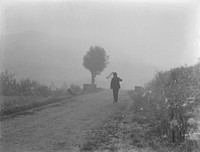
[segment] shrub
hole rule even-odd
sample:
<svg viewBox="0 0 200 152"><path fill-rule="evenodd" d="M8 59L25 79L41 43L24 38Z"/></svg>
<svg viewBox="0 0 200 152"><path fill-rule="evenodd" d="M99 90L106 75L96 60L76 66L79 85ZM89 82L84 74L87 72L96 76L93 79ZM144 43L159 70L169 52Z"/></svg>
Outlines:
<svg viewBox="0 0 200 152"><path fill-rule="evenodd" d="M0 73L0 95L9 96L19 95L26 96L34 95L41 96L47 96L51 95L52 92L51 92L50 88L45 85L39 83L39 82L32 80L28 78L24 79L21 79L18 83L16 80L13 74L7 71Z"/></svg>
<svg viewBox="0 0 200 152"><path fill-rule="evenodd" d="M142 97L136 94L133 95L133 99L136 103L136 107L140 109L141 108L146 111L146 115L151 121L151 125L159 136L162 139L174 144L181 145L185 142L191 140L190 136L192 132L196 131L197 124L194 118L193 111L200 102L200 65L199 63L195 65L190 67L183 67L175 68L165 72L159 71L155 76L153 80L146 85L145 89L145 93Z"/></svg>
<svg viewBox="0 0 200 152"><path fill-rule="evenodd" d="M4 95L6 96L15 94L15 90L17 85L16 81L14 77L14 74L11 73L6 70L5 72L1 72L0 77L0 95Z"/></svg>
<svg viewBox="0 0 200 152"><path fill-rule="evenodd" d="M70 87L71 91L76 94L82 93L81 92L82 90L80 86L78 85L71 84Z"/></svg>

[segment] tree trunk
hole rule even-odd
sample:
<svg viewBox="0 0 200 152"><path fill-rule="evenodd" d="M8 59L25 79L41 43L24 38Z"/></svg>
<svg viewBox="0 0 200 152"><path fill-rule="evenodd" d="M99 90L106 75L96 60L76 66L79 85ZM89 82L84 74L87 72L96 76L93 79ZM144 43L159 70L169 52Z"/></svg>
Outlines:
<svg viewBox="0 0 200 152"><path fill-rule="evenodd" d="M91 74L91 84L94 85L95 83L95 76L96 76L92 71Z"/></svg>

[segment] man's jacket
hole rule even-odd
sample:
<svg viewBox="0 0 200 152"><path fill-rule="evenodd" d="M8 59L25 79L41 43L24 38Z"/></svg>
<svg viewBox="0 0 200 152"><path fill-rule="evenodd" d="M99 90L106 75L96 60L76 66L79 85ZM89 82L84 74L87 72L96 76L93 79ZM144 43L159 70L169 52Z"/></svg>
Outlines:
<svg viewBox="0 0 200 152"><path fill-rule="evenodd" d="M110 84L110 88L113 89L120 89L120 83L119 82L123 80L118 77L113 77Z"/></svg>

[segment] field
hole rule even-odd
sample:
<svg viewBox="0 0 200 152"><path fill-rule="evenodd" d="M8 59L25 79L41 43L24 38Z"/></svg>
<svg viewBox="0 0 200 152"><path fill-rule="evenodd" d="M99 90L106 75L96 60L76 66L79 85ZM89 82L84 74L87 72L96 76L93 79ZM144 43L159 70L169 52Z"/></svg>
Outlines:
<svg viewBox="0 0 200 152"><path fill-rule="evenodd" d="M19 112L30 109L42 106L43 105L44 105L60 101L66 99L68 99L72 97L71 95L68 95L64 96L50 96L46 97L30 96L1 96L0 99L0 116L3 116Z"/></svg>
<svg viewBox="0 0 200 152"><path fill-rule="evenodd" d="M38 96L0 96L0 116L5 116L10 114L14 114L15 113L24 111L30 109L42 106L48 104L54 103L57 102L74 97L74 95L67 94L65 95L54 95L46 97ZM89 93L102 91L104 89L97 88L96 90L92 91L82 91L76 92L76 95L86 94Z"/></svg>

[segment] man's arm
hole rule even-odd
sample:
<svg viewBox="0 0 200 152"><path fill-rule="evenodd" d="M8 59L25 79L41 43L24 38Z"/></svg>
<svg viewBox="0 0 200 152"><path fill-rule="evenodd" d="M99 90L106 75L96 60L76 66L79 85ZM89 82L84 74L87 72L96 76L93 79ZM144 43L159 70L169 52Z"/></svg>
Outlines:
<svg viewBox="0 0 200 152"><path fill-rule="evenodd" d="M121 81L122 81L122 79L118 77L118 80Z"/></svg>
<svg viewBox="0 0 200 152"><path fill-rule="evenodd" d="M110 89L113 89L113 80L112 78L110 85Z"/></svg>

